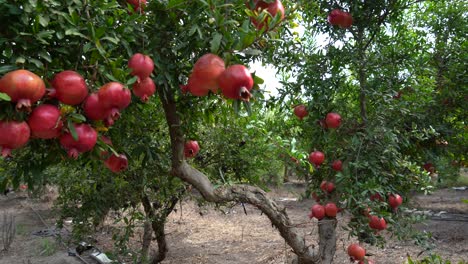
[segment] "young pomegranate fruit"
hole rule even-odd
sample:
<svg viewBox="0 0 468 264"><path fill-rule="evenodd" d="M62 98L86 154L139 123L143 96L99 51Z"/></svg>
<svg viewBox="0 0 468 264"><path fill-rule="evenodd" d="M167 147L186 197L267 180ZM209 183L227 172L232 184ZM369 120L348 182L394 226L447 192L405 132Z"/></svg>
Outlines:
<svg viewBox="0 0 468 264"><path fill-rule="evenodd" d="M304 105L299 105L294 108L294 114L301 120L308 115L307 107Z"/></svg>
<svg viewBox="0 0 468 264"><path fill-rule="evenodd" d="M197 141L189 140L189 141L185 143L184 148L184 152L185 158L192 158L196 156L200 149L200 148Z"/></svg>
<svg viewBox="0 0 468 264"><path fill-rule="evenodd" d="M138 97L139 97L142 102L145 103L149 101L149 97L150 97L154 94L156 90L156 86L153 80L149 77L148 77L138 82L134 83L133 88L132 86L133 94Z"/></svg>
<svg viewBox="0 0 468 264"><path fill-rule="evenodd" d="M25 110L30 111L32 105L43 97L45 93L45 84L41 78L35 74L27 70L16 70L8 73L3 76L0 80L0 92L5 93L11 97L11 101L16 103L16 110Z"/></svg>
<svg viewBox="0 0 468 264"><path fill-rule="evenodd" d="M44 139L49 139L58 137L60 135L63 124L61 118L61 114L59 108L53 105L47 104L42 104L34 109L29 117L28 122L31 132L32 137Z"/></svg>
<svg viewBox="0 0 468 264"><path fill-rule="evenodd" d="M401 196L397 194L390 194L388 197L388 202L390 206L393 210L395 210L402 204L403 200Z"/></svg>
<svg viewBox="0 0 468 264"><path fill-rule="evenodd" d="M78 136L78 140L74 139L70 132L63 134L60 138L60 143L65 150L67 150L68 156L77 160L78 154L90 151L94 148L97 140L97 133L92 127L87 124L74 124L75 130Z"/></svg>
<svg viewBox="0 0 468 264"><path fill-rule="evenodd" d="M126 170L128 166L128 162L127 158L124 154L120 154L117 156L114 154L112 154L109 158L104 161L105 166L110 170L115 173L117 173Z"/></svg>
<svg viewBox="0 0 468 264"><path fill-rule="evenodd" d="M88 93L88 89L85 81L83 77L78 73L74 71L68 70L67 71L63 71L55 75L55 76L51 83L52 89L50 89L49 96L57 98L61 102L65 104L72 105L77 105L81 103L87 97Z"/></svg>
<svg viewBox="0 0 468 264"><path fill-rule="evenodd" d="M103 109L110 109L110 116L113 120L117 120L120 116L120 110L127 108L131 101L131 94L130 90L125 88L121 83L115 82L111 82L104 85L100 88L98 92L99 102Z"/></svg>
<svg viewBox="0 0 468 264"><path fill-rule="evenodd" d="M359 244L354 243L350 245L347 250L348 255L354 260L364 260L365 256L365 249L360 246Z"/></svg>
<svg viewBox="0 0 468 264"><path fill-rule="evenodd" d="M0 120L0 148L2 157L6 157L11 156L11 150L23 147L28 141L30 137L30 129L27 123L23 121L24 122L12 121L4 121Z"/></svg>
<svg viewBox="0 0 468 264"><path fill-rule="evenodd" d="M217 93L218 89L218 79L220 75L224 72L225 68L225 63L221 58L214 54L209 53L204 55L198 59L194 66L191 74L188 81L187 88L193 95L198 96L205 96L210 92Z"/></svg>
<svg viewBox="0 0 468 264"><path fill-rule="evenodd" d="M311 153L310 153L309 157L309 161L317 167L321 167L320 166L324 161L325 157L323 153L319 151L315 151Z"/></svg>
<svg viewBox="0 0 468 264"><path fill-rule="evenodd" d="M369 217L369 226L373 229L379 230L383 230L386 229L387 225L385 220L384 218L380 218L377 216L373 215Z"/></svg>
<svg viewBox="0 0 468 264"><path fill-rule="evenodd" d="M252 23L254 24L256 28L260 30L261 29L265 27L267 31L269 28L269 22L270 22L272 18L276 17L279 12L280 14L280 18L279 23L283 20L285 16L285 12L283 4L279 0L275 0L274 2L268 3L264 1L256 1L256 3L254 9L257 13L261 13L264 9L269 15L263 17L263 19L257 18L251 18Z"/></svg>
<svg viewBox="0 0 468 264"><path fill-rule="evenodd" d="M319 204L314 204L311 209L311 213L309 214L309 218L313 218L314 217L318 219L319 220L323 219L325 216L325 210L324 206L323 206Z"/></svg>
<svg viewBox="0 0 468 264"><path fill-rule="evenodd" d="M251 75L249 71L245 66L236 64L229 67L220 75L218 80L219 86L224 96L231 99L239 99L245 101L249 101L251 95L250 91L252 88L254 83Z"/></svg>
<svg viewBox="0 0 468 264"><path fill-rule="evenodd" d="M140 53L135 53L130 59L128 63L128 66L131 70L132 68L131 75L136 76L141 80L142 80L149 77L153 71L154 69L154 63L152 59L148 56Z"/></svg>
<svg viewBox="0 0 468 264"><path fill-rule="evenodd" d="M332 165L332 169L336 171L342 171L342 161L340 160L337 160L333 161Z"/></svg>
<svg viewBox="0 0 468 264"><path fill-rule="evenodd" d="M326 216L331 217L336 217L338 210L338 209L335 203L330 202L325 205L325 212Z"/></svg>
<svg viewBox="0 0 468 264"><path fill-rule="evenodd" d="M337 128L340 126L341 122L341 117L339 114L335 113L329 113L326 115L325 122L328 128Z"/></svg>

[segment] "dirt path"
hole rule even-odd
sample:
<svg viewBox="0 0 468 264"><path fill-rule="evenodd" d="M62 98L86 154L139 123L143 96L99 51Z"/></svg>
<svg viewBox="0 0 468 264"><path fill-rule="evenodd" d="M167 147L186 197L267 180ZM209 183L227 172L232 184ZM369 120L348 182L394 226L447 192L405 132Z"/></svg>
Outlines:
<svg viewBox="0 0 468 264"><path fill-rule="evenodd" d="M292 254L278 233L271 225L268 219L252 206L246 205L247 216L241 204L236 205L224 213L209 206L200 208L191 201L185 201L182 205L182 219L180 209L170 215L167 225L167 235L170 251L167 258L163 263L180 264L191 263L250 264L254 263L283 264L291 260ZM0 252L0 264L69 264L82 263L75 258L68 256L66 248L57 243L53 238L32 236L31 232L43 229L44 225L31 208L32 207L44 218L48 225L52 226L54 221L50 203L26 198L24 194L15 194L0 198L0 220L4 218L2 214L11 213L15 215L17 234L9 252ZM468 222L431 220L424 224L416 225L417 229L433 232L436 247L433 251L456 264L459 261L468 261ZM317 245L317 231L316 222L308 219L307 214L313 202L310 200L294 201L300 190L295 186L287 186L279 190L275 190L272 194L278 202L286 206L290 217L306 237L309 244ZM461 202L462 198L468 198L468 190L462 191L442 189L429 196L415 196L413 205L421 210L444 211L468 216L468 205ZM415 257L423 250L409 242L390 239L384 250L366 245L368 252L376 263L404 263L407 255ZM334 263L350 263L345 251L349 241L346 232L338 227L338 249ZM109 240L110 236L100 233L98 246L106 250L111 250ZM339 215L339 223L345 223L348 219L348 215ZM420 257L427 255L425 251Z"/></svg>

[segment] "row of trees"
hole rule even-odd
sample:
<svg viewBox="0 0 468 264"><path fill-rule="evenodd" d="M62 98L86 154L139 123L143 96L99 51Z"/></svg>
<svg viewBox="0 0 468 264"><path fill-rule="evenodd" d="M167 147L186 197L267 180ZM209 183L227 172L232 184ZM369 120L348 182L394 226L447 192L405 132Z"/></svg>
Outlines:
<svg viewBox="0 0 468 264"><path fill-rule="evenodd" d="M164 233L164 221L191 184L207 201L216 203L237 202L250 203L265 213L297 256L300 263L332 263L336 246L335 235L336 220L330 218L319 226L319 250L312 249L292 225L285 210L275 203L260 188L285 166L292 168L308 183L307 197L313 193L321 198L321 203L333 202L353 216L348 225L350 233L363 242L384 244L383 237L372 232L365 211L385 219L390 232L405 234L405 221L413 217L392 211L386 201L370 200L370 196L378 194L385 199L391 194L401 194L406 202L411 190L429 191L432 185L428 173L420 168L430 162L443 181L454 178L465 159L466 147L466 95L464 61L466 49L463 1L421 1L399 0L357 1L284 1L285 19L280 23L281 15L270 17L266 26L260 30L251 21L251 17L269 17L265 12L258 14L251 9L259 1L150 1L139 13L125 1L106 0L40 1L0 1L0 21L4 26L0 30L0 75L23 67L37 74L48 84L55 74L64 70L75 70L84 76L91 91L96 91L107 82L118 81L130 87L135 81L126 65L133 53L145 53L153 59L155 66L152 77L157 87L157 95L144 105L136 97L112 127L106 128L102 123L89 121L101 134L112 138L114 150L128 156L129 168L121 173L104 172L99 153L108 147L101 144L92 152L82 154L78 160L69 160L58 143L51 140L31 140L26 147L13 152L14 156L0 161L0 187L11 184L15 187L25 181L32 189L50 183L60 186L58 204L63 218L73 217L75 235L82 235L101 222L111 209L119 212L125 227L113 236L121 254L133 249L126 247L138 223L145 223L146 238L134 261L157 263L163 259L168 249ZM228 100L218 95L196 97L182 92L180 85L186 84L195 60L210 52L220 55L227 65L238 64L248 65L257 60L274 65L283 79L276 97L265 99L261 91L262 77L253 75L255 84L250 102ZM346 29L330 25L325 18L332 9L345 10L353 16L353 26ZM27 117L27 113L14 111L14 104L3 99L0 103L0 120L20 120ZM201 150L194 160L185 160L183 153L185 140L198 140ZM330 112L338 112L344 120L338 129L328 129L319 123ZM81 108L59 104L68 121L81 122ZM313 150L322 150L327 160L319 168L306 159ZM308 115L302 121L293 116L292 106L306 104ZM321 192L320 185L323 180L333 182L337 189L330 195ZM151 231L157 239L159 251L150 258ZM329 169L333 160L343 160L343 171L339 172ZM317 36L326 37L325 43L315 42Z"/></svg>

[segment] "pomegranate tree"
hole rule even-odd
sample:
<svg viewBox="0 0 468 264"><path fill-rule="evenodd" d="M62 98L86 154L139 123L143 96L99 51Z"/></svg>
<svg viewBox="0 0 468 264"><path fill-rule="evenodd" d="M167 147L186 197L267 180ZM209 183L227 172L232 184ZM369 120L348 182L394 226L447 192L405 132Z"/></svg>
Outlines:
<svg viewBox="0 0 468 264"><path fill-rule="evenodd" d="M136 76L141 80L142 80L149 77L153 71L154 69L154 63L152 59L148 56L140 53L135 53L130 59L128 63L128 66L131 70L132 68L131 75Z"/></svg>
<svg viewBox="0 0 468 264"><path fill-rule="evenodd" d="M301 120L308 115L307 107L306 106L301 104L301 105L296 106L294 109L294 114Z"/></svg>
<svg viewBox="0 0 468 264"><path fill-rule="evenodd" d="M47 139L55 138L59 136L63 127L63 123L61 119L61 115L60 110L56 106L48 104L42 104L34 109L28 119L28 124L31 130L31 135L36 138Z"/></svg>
<svg viewBox="0 0 468 264"><path fill-rule="evenodd" d="M12 121L0 120L0 142L1 156L6 157L11 156L11 150L23 147L28 141L30 137L30 129L27 123L23 121L22 122L18 121Z"/></svg>
<svg viewBox="0 0 468 264"><path fill-rule="evenodd" d="M229 67L220 75L218 80L219 86L224 96L231 99L241 100L245 101L249 101L251 95L250 91L254 85L253 79L249 71L246 67L242 65L237 64Z"/></svg>
<svg viewBox="0 0 468 264"><path fill-rule="evenodd" d="M24 109L30 111L31 105L39 100L44 96L45 92L45 84L41 78L35 74L27 70L15 70L4 75L0 80L0 92L6 93L11 99L11 101L17 103L15 108L19 110Z"/></svg>
<svg viewBox="0 0 468 264"><path fill-rule="evenodd" d="M63 71L57 74L51 82L52 88L50 91L49 96L57 98L61 102L65 104L72 105L77 105L81 103L87 97L88 93L88 89L84 78L78 73L74 71L68 70L67 71Z"/></svg>
<svg viewBox="0 0 468 264"><path fill-rule="evenodd" d="M184 154L185 158L192 158L196 156L200 149L198 142L193 140L190 140L186 142L184 146Z"/></svg>
<svg viewBox="0 0 468 264"><path fill-rule="evenodd" d="M77 135L76 141L70 131L64 134L60 138L60 143L65 150L67 150L68 156L72 158L77 159L78 155L85 152L91 151L94 147L97 141L97 133L90 125L86 124L74 124L74 129Z"/></svg>
<svg viewBox="0 0 468 264"><path fill-rule="evenodd" d="M218 89L218 81L219 77L225 70L225 63L221 58L214 54L209 53L204 55L198 59L194 66L191 74L188 81L187 88L190 93L196 96L205 96L210 92L217 93Z"/></svg>

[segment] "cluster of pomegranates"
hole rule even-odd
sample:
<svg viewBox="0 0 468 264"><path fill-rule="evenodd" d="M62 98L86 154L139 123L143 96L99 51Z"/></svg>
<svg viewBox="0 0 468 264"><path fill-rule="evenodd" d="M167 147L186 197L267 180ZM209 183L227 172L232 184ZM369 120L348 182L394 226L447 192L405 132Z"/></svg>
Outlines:
<svg viewBox="0 0 468 264"><path fill-rule="evenodd" d="M11 156L11 150L23 147L31 138L42 139L58 139L63 149L67 151L68 156L76 159L80 153L89 152L94 148L98 139L98 133L92 125L84 122L68 123L67 128L64 124L70 111L82 112L88 120L101 121L107 126L111 126L120 116L120 111L128 107L131 102L131 92L120 83L116 82L105 83L97 92L90 94L85 80L79 73L69 70L63 71L55 75L50 82L51 88L47 89L43 80L35 74L27 70L15 70L4 75L0 80L0 92L7 94L16 106L17 111L24 111L28 113L27 119L23 121L5 119L0 121L0 146L2 157ZM131 74L137 77L137 81L133 86L133 93L145 103L155 91L156 87L150 76L154 68L153 61L147 56L136 53L129 61L128 67L132 70ZM126 169L128 162L124 154L100 155L104 159L104 163L112 172L118 172Z"/></svg>
<svg viewBox="0 0 468 264"><path fill-rule="evenodd" d="M330 24L336 26L338 26L342 28L348 28L352 26L353 20L353 19L350 13L343 11L339 9L333 9L329 14L327 19Z"/></svg>
<svg viewBox="0 0 468 264"><path fill-rule="evenodd" d="M254 83L253 79L249 71L245 66L238 64L232 65L226 68L223 60L217 55L209 53L204 55L197 60L189 77L187 85L181 86L183 92L189 92L193 95L198 96L206 96L211 92L217 94L219 89L226 98L238 100L249 101L251 94L250 92Z"/></svg>

